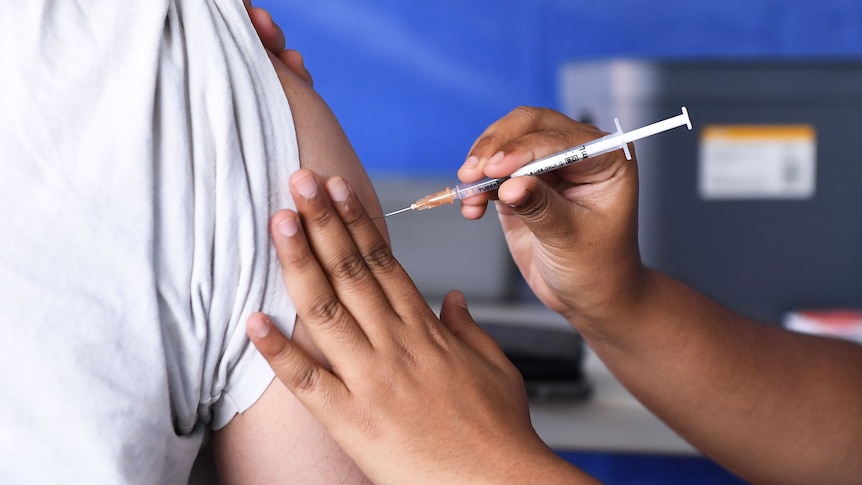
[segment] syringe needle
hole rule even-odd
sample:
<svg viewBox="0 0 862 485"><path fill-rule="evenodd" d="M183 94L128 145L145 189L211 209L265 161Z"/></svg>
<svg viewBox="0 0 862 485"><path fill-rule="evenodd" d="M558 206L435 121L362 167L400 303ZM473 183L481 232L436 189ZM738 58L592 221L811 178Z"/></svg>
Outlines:
<svg viewBox="0 0 862 485"><path fill-rule="evenodd" d="M380 218L384 218L400 213L405 212L409 210L411 210L415 207L412 205L405 208L391 212L387 213L382 216L378 217Z"/></svg>

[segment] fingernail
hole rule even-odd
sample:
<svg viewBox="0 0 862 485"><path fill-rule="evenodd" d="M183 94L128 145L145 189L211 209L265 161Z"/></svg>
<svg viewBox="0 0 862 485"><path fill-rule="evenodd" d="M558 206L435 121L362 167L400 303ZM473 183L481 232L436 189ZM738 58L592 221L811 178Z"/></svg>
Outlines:
<svg viewBox="0 0 862 485"><path fill-rule="evenodd" d="M467 303L465 298L463 294L459 291L454 293L454 297L459 306L460 306L465 309L467 309Z"/></svg>
<svg viewBox="0 0 862 485"><path fill-rule="evenodd" d="M498 151L498 152L494 154L491 158L487 160L485 164L486 166L490 165L494 165L503 160L504 154L502 151Z"/></svg>
<svg viewBox="0 0 862 485"><path fill-rule="evenodd" d="M331 199L337 202L342 202L346 201L349 197L349 190L344 180L340 177L336 177L329 182L327 186L328 191Z"/></svg>
<svg viewBox="0 0 862 485"><path fill-rule="evenodd" d="M268 319L257 319L255 324L250 328L250 333L255 337L260 339L265 337L269 334L270 330L270 325Z"/></svg>
<svg viewBox="0 0 862 485"><path fill-rule="evenodd" d="M294 182L295 189L300 195L306 199L311 199L317 195L318 185L316 178L312 175L309 174Z"/></svg>
<svg viewBox="0 0 862 485"><path fill-rule="evenodd" d="M472 169L477 167L479 163L479 161L478 157L472 155L466 159L463 165L464 168Z"/></svg>
<svg viewBox="0 0 862 485"><path fill-rule="evenodd" d="M278 231L282 236L287 237L292 237L297 233L298 229L298 225L296 219L293 217L288 217L279 223L277 227Z"/></svg>

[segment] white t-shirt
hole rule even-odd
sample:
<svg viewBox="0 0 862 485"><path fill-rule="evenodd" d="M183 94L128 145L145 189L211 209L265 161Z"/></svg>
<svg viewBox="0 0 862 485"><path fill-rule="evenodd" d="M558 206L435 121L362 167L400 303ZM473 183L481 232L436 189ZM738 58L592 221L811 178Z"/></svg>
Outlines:
<svg viewBox="0 0 862 485"><path fill-rule="evenodd" d="M254 403L272 379L272 372L245 337L245 319L257 309L274 315L284 330L290 332L296 315L284 291L268 234L268 217L278 208L291 206L285 180L299 163L292 117L280 84L239 0L26 0L0 2L0 199L3 215L0 243L0 483L184 483L208 428L218 429Z"/></svg>

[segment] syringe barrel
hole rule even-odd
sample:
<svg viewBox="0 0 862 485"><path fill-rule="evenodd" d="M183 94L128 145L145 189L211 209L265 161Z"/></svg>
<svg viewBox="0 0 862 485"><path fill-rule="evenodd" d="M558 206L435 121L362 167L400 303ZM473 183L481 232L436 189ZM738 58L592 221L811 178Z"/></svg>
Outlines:
<svg viewBox="0 0 862 485"><path fill-rule="evenodd" d="M587 143L583 146L584 158L596 156L623 148L625 141L622 134L615 133Z"/></svg>
<svg viewBox="0 0 862 485"><path fill-rule="evenodd" d="M452 189L457 199L463 199L483 193L492 191L497 189L507 179L494 179L486 177L476 182L468 183L462 183L457 185Z"/></svg>

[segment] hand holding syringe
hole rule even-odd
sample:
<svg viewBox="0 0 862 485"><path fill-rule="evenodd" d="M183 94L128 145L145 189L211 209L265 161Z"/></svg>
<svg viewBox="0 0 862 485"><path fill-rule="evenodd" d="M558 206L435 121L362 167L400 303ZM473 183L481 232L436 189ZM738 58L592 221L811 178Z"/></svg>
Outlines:
<svg viewBox="0 0 862 485"><path fill-rule="evenodd" d="M535 175L555 170L582 160L619 149L624 150L627 159L631 159L627 143L685 125L690 131L692 127L686 107L681 107L682 114L626 133L622 131L618 119L615 119L617 132L587 143L534 161L513 172L509 177L499 178L487 178L471 183L462 183L422 198L405 208L385 214L384 217L411 210L424 210L446 204L453 204L456 199L462 199L498 189L505 181L512 177Z"/></svg>

